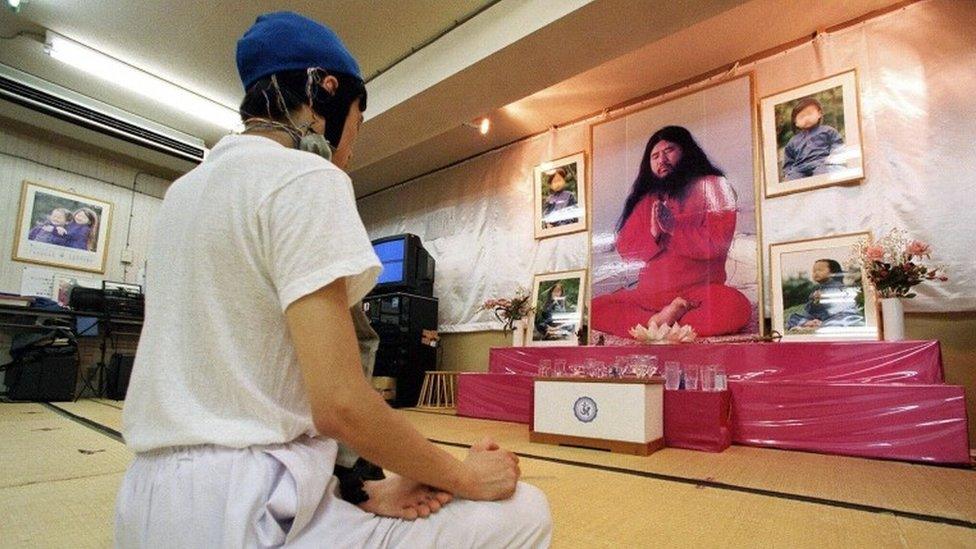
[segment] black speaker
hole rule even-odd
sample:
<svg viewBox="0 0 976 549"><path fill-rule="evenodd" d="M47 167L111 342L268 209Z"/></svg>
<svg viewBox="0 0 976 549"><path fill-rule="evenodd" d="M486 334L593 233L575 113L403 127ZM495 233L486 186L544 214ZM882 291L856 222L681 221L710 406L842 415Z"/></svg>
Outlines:
<svg viewBox="0 0 976 549"><path fill-rule="evenodd" d="M398 407L411 407L417 404L425 372L436 368L436 349L422 343L423 330L437 330L438 299L399 292L368 297L364 301L364 310L373 328L381 338L373 376L390 377L396 379L396 398L392 405Z"/></svg>
<svg viewBox="0 0 976 549"><path fill-rule="evenodd" d="M8 365L4 382L8 389L8 396L11 400L34 401L68 401L73 400L78 377L79 359L76 346L68 346L53 350L30 353Z"/></svg>
<svg viewBox="0 0 976 549"><path fill-rule="evenodd" d="M113 400L124 400L129 382L134 362L135 357L130 355L114 354L106 369L106 397Z"/></svg>

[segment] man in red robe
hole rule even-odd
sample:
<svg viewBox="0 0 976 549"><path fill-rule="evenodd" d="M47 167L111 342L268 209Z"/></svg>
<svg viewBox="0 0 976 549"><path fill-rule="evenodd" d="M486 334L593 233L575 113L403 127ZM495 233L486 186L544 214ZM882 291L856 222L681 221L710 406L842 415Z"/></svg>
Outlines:
<svg viewBox="0 0 976 549"><path fill-rule="evenodd" d="M592 298L591 325L595 330L627 338L631 327L653 321L659 325L690 325L699 336L714 336L737 333L750 321L752 306L744 294L726 284L726 260L734 236L737 213L735 192L725 179L723 172L713 165L686 128L668 125L652 135L645 149L637 176L617 228L616 249L622 259L643 262L636 287Z"/></svg>

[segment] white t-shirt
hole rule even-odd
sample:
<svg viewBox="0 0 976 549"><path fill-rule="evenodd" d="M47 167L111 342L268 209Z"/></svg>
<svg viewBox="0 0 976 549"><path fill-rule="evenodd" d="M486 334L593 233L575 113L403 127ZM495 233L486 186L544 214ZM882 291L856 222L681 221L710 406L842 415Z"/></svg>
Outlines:
<svg viewBox="0 0 976 549"><path fill-rule="evenodd" d="M123 413L123 436L131 449L138 452L173 446L208 444L236 447L290 442L303 434L316 435L300 371L283 313L290 303L345 276L350 307L374 286L381 267L359 216L349 177L331 163L313 154L294 150L262 137L239 135L222 138L202 164L172 184L164 199L151 238L147 265L146 315ZM323 334L333 328L322 325Z"/></svg>

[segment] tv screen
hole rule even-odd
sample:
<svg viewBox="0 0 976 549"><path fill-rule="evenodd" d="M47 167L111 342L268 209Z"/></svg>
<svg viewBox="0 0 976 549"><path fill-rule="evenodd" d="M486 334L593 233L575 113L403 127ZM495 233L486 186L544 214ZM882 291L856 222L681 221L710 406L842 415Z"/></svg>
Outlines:
<svg viewBox="0 0 976 549"><path fill-rule="evenodd" d="M398 239L374 244L374 250L382 264L382 269L377 282L379 284L401 282L404 278L404 272L405 248L404 239Z"/></svg>

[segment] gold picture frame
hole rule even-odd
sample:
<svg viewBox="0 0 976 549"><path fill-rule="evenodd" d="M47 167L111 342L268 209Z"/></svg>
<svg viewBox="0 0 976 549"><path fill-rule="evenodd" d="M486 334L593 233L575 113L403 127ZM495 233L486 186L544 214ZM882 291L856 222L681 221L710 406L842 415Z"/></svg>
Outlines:
<svg viewBox="0 0 976 549"><path fill-rule="evenodd" d="M533 346L578 346L578 333L583 321L583 311L586 303L587 269L580 269L538 274L534 275L532 296L533 312L526 345Z"/></svg>
<svg viewBox="0 0 976 549"><path fill-rule="evenodd" d="M849 263L854 245L862 241L872 242L871 232L857 232L769 244L770 264L772 329L781 334L783 341L877 340L880 336L877 300L872 287L859 267L854 269Z"/></svg>
<svg viewBox="0 0 976 549"><path fill-rule="evenodd" d="M545 162L535 167L533 173L534 216L535 238L540 239L583 231L587 230L586 153L581 151L571 155ZM560 189L554 193L554 186L559 182Z"/></svg>
<svg viewBox="0 0 976 549"><path fill-rule="evenodd" d="M12 259L16 261L104 274L108 253L113 206L110 202L30 181L23 180L20 205L15 227Z"/></svg>
<svg viewBox="0 0 976 549"><path fill-rule="evenodd" d="M855 185L864 180L864 151L860 117L859 86L856 69L846 71L764 97L760 101L760 109L765 197L768 198L837 185ZM806 122L814 125L807 127L800 127ZM813 122L817 111L820 117Z"/></svg>

